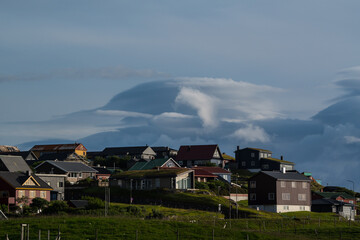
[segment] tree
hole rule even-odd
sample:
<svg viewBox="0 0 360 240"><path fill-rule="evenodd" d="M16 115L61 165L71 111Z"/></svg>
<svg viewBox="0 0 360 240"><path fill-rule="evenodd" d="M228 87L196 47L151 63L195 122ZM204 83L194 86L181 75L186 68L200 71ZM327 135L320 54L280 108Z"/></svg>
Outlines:
<svg viewBox="0 0 360 240"><path fill-rule="evenodd" d="M47 200L38 197L33 199L31 204L30 205L30 206L34 212L40 212L46 207L50 204L49 203Z"/></svg>

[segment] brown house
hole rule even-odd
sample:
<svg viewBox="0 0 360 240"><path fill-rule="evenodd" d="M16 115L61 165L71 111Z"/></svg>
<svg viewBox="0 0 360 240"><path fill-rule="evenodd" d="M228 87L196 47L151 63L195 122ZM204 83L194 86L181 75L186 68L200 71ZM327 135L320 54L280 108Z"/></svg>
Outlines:
<svg viewBox="0 0 360 240"><path fill-rule="evenodd" d="M72 144L61 144L41 145L36 145L30 149L38 158L44 154L55 153L75 153L79 155L79 156L86 157L87 150L82 143L74 143Z"/></svg>
<svg viewBox="0 0 360 240"><path fill-rule="evenodd" d="M278 212L311 211L311 193L310 184L311 180L296 171L262 171L252 176L248 181L249 207L270 212Z"/></svg>
<svg viewBox="0 0 360 240"><path fill-rule="evenodd" d="M175 160L179 163L180 166L189 168L195 166L200 166L213 165L221 167L224 167L224 160L218 145L214 144L215 145L187 145L181 146L179 150Z"/></svg>

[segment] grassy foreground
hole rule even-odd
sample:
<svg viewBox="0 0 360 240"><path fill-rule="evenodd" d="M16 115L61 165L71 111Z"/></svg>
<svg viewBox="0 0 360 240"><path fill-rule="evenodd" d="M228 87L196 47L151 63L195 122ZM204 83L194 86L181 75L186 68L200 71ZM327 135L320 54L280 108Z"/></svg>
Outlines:
<svg viewBox="0 0 360 240"><path fill-rule="evenodd" d="M304 239L360 239L360 223L342 220L331 214L315 214L307 212L291 213L280 215L276 218L231 219L221 219L211 213L190 210L170 209L158 206L157 210L162 212L166 218L161 220L157 219L153 219L147 220L142 218L127 216L112 216L108 217L100 216L76 216L72 215L56 216L44 216L21 218L15 218L5 221L0 221L0 240L7 234L10 240L16 239L20 239L20 225L25 223L30 225L30 239L39 239L39 229L41 239L48 239L48 231L50 231L50 239L55 239L60 228L61 239L77 240L96 239L102 240L113 239L209 239ZM148 206L147 212L156 206ZM168 216L179 216L174 219Z"/></svg>

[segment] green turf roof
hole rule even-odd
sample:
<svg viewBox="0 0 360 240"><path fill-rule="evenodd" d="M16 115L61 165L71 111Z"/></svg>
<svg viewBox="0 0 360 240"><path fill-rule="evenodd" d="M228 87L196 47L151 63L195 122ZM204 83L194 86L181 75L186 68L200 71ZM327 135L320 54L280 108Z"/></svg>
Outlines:
<svg viewBox="0 0 360 240"><path fill-rule="evenodd" d="M259 151L263 152L272 153L270 150L268 150L257 148L248 148L250 149Z"/></svg>
<svg viewBox="0 0 360 240"><path fill-rule="evenodd" d="M136 170L147 170L152 169L157 167L161 167L165 162L169 160L164 158L162 159L155 159L151 160L148 162L138 162L129 169L129 171Z"/></svg>
<svg viewBox="0 0 360 240"><path fill-rule="evenodd" d="M294 165L294 163L292 162L279 159L273 158L263 158L271 161L274 161L286 164L290 164Z"/></svg>
<svg viewBox="0 0 360 240"><path fill-rule="evenodd" d="M111 178L124 178L128 179L137 178L144 178L163 177L174 177L178 175L179 174L189 171L189 169L183 168L170 168L166 169L161 169L141 170L127 171L116 174Z"/></svg>

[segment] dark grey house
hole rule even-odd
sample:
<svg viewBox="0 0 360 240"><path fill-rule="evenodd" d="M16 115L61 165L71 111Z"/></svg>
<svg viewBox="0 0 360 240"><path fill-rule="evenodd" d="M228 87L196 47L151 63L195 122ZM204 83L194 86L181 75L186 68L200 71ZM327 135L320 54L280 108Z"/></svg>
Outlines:
<svg viewBox="0 0 360 240"><path fill-rule="evenodd" d="M66 180L73 184L79 181L80 180L88 178L95 178L97 171L94 169L82 163L78 162L74 162L54 161L46 161L35 167L36 172L42 174L59 174L66 175Z"/></svg>
<svg viewBox="0 0 360 240"><path fill-rule="evenodd" d="M32 172L30 168L23 158L20 156L4 155L0 155L0 171L15 172L22 172L24 173L29 172L31 173Z"/></svg>
<svg viewBox="0 0 360 240"><path fill-rule="evenodd" d="M50 199L51 201L56 200L64 200L65 198L65 180L67 177L67 175L63 174L39 174L39 173L35 175L37 176L45 182L53 189L50 193Z"/></svg>
<svg viewBox="0 0 360 240"><path fill-rule="evenodd" d="M142 159L147 160L155 159L156 154L151 147L147 146L137 146L133 147L110 147L106 148L102 151L102 155L106 157L113 156L125 157L128 156L132 159L134 160L138 160Z"/></svg>
<svg viewBox="0 0 360 240"><path fill-rule="evenodd" d="M336 213L345 218L348 219L354 220L355 218L354 204L349 203L332 199L324 198L322 199L318 199L312 200L312 204L311 209L312 212L331 212Z"/></svg>
<svg viewBox="0 0 360 240"><path fill-rule="evenodd" d="M235 152L235 156L236 160L234 164L233 162L230 167L234 169L250 169L268 171L278 170L279 171L284 168L287 170L294 170L294 163L289 161L285 161L281 155L280 159L272 157L272 152L268 150L257 148L249 148L249 147L242 149L238 146Z"/></svg>
<svg viewBox="0 0 360 240"><path fill-rule="evenodd" d="M270 212L278 212L311 211L311 193L310 184L311 180L296 171L262 171L252 176L248 181L248 201L249 207Z"/></svg>
<svg viewBox="0 0 360 240"><path fill-rule="evenodd" d="M177 154L178 151L169 147L161 146L157 146L159 147L151 147L156 154L156 158L160 159L169 158L175 158Z"/></svg>

